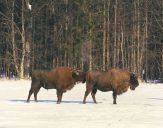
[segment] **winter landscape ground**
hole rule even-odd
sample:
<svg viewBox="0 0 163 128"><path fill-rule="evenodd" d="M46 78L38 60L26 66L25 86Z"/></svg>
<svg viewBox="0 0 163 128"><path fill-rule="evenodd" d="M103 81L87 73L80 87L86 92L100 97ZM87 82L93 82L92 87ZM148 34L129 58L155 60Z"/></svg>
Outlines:
<svg viewBox="0 0 163 128"><path fill-rule="evenodd" d="M140 86L134 91L129 90L125 93L118 97L117 102L117 106L112 104L112 92L102 92L98 91L96 96L98 104L93 103L90 94L87 100L89 102L86 104L82 104L82 100L84 95L85 89L85 84L77 84L74 88L63 95L63 101L60 105L56 104L56 90L49 90L41 89L38 95L39 102L35 103L33 100L33 96L31 97L32 101L30 103L26 103L26 100L30 86L30 80L0 80L0 128L124 128L128 127L133 128L163 128L163 84L150 84L140 83Z"/></svg>

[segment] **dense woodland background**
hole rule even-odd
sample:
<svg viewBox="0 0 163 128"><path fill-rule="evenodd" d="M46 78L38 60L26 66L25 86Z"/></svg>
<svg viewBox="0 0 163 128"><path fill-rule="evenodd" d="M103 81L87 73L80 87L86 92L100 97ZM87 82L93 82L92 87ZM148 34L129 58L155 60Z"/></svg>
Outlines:
<svg viewBox="0 0 163 128"><path fill-rule="evenodd" d="M117 67L127 69L136 73L141 77L145 75L147 79L158 79L163 77L163 0L0 0L0 71L1 77L10 77L17 76L20 78L28 77L33 69L48 69L59 66L67 66L80 69L84 71L97 69L102 70L106 70L113 67Z"/></svg>

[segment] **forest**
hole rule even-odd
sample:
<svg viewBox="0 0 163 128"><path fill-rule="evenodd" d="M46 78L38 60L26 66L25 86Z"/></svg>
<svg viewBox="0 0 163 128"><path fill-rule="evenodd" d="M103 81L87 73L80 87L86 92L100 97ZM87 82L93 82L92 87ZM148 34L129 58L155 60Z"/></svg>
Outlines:
<svg viewBox="0 0 163 128"><path fill-rule="evenodd" d="M163 0L0 0L0 77L6 77L10 78L14 77L23 78L29 78L32 70L37 69L41 70L54 68L58 66L66 66L71 67L85 71L92 70L101 70L105 71L113 67L127 69L137 74L141 77L145 76L145 79L149 79L154 80L163 78Z"/></svg>

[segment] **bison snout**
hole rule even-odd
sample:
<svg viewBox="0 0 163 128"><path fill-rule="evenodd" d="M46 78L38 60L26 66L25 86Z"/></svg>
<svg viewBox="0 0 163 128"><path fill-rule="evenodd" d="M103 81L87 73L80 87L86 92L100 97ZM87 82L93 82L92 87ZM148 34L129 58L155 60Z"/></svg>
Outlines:
<svg viewBox="0 0 163 128"><path fill-rule="evenodd" d="M135 87L130 86L130 89L134 91L135 89Z"/></svg>

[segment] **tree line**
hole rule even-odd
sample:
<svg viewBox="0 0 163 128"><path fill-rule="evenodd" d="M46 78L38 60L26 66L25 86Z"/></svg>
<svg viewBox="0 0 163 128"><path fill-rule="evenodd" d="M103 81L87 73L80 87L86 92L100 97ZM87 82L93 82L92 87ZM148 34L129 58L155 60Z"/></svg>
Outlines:
<svg viewBox="0 0 163 128"><path fill-rule="evenodd" d="M109 68L116 67L126 69L136 73L142 78L144 74L147 79L158 79L163 77L163 35L162 37L163 29L163 0L40 0L0 0L0 60L0 71L1 77L4 76L9 77L16 76L20 78L29 77L32 70L37 69L48 69L60 66L67 66L80 69L84 71L91 70L108 70Z"/></svg>

